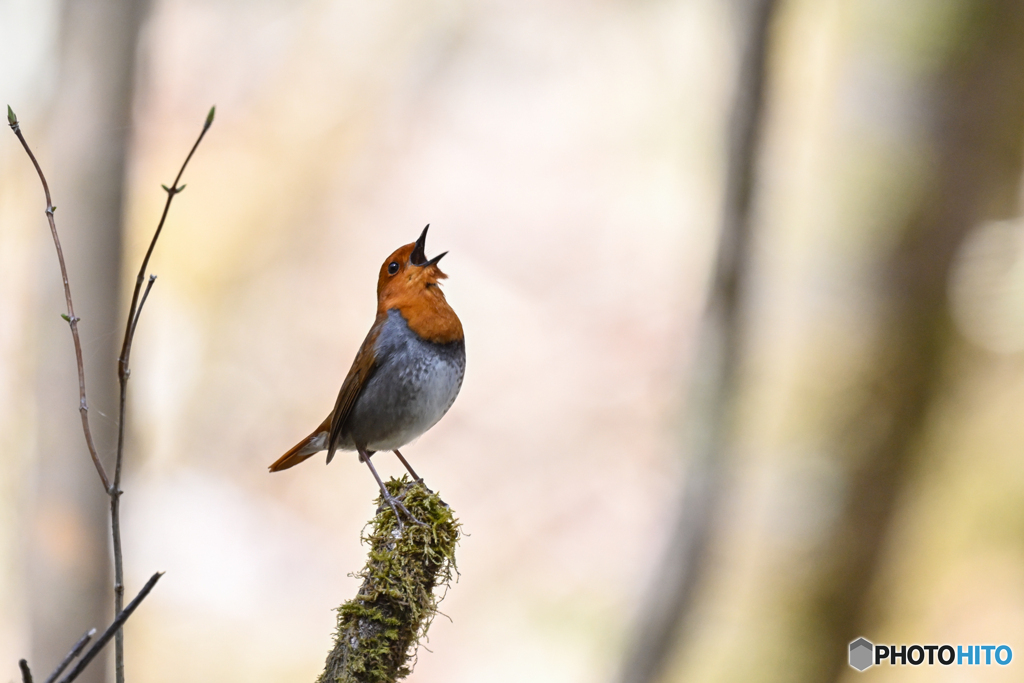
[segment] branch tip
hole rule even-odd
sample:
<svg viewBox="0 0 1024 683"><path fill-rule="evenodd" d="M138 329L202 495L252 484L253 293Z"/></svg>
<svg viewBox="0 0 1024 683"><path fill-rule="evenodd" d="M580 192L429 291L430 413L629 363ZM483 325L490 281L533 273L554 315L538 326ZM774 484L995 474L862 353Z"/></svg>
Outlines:
<svg viewBox="0 0 1024 683"><path fill-rule="evenodd" d="M88 665L92 660L114 636L116 632L120 630L127 619L150 592L163 573L159 572L154 574L136 596L116 617L110 625L95 643L82 657L75 666L65 677L61 679L60 683L71 683Z"/></svg>
<svg viewBox="0 0 1024 683"><path fill-rule="evenodd" d="M33 683L32 675L28 665L27 660L23 659L19 659L19 667L21 671L23 683Z"/></svg>
<svg viewBox="0 0 1024 683"><path fill-rule="evenodd" d="M82 652L96 633L96 629L92 628L80 638L53 672L47 678L45 683L54 683L57 679L64 671Z"/></svg>
<svg viewBox="0 0 1024 683"><path fill-rule="evenodd" d="M209 128L212 124L214 120L216 107L215 106L211 106L204 125L204 130Z"/></svg>
<svg viewBox="0 0 1024 683"><path fill-rule="evenodd" d="M8 111L7 116L9 124L12 128L18 125L18 120L10 105L7 106ZM212 118L212 109L211 111L211 120Z"/></svg>

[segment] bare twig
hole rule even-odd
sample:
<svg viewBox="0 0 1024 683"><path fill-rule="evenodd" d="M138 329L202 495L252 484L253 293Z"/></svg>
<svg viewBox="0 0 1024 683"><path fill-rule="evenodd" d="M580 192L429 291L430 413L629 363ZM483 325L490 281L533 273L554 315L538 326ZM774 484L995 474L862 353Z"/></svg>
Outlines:
<svg viewBox="0 0 1024 683"><path fill-rule="evenodd" d="M140 301L140 293L151 256L165 223L173 199L185 186L177 186L187 166L214 119L215 107L211 107L202 129L181 167L171 187L163 186L168 195L162 214L139 270L128 313L124 338L118 362L118 374L120 387L118 432L113 485L109 489L111 504L111 521L115 577L114 588L115 614L122 610L124 596L123 573L123 561L120 528L120 486L124 448L127 384L130 376L129 359L132 345L141 310L156 278L152 275ZM123 632L117 631L115 643L115 671L116 683L124 683Z"/></svg>
<svg viewBox="0 0 1024 683"><path fill-rule="evenodd" d="M12 109L8 105L8 118L9 124L31 160L41 181L46 199L46 214L56 249L61 272L68 314L64 317L69 324L72 334L75 350L79 383L80 405L79 409L86 442L91 457L105 490L110 491L110 481L100 460L93 440L88 417L88 409L86 397L85 375L82 350L77 324L80 320L75 316L69 281L63 254L54 219L54 212L56 208L52 203L48 184L41 168L20 129L20 125Z"/></svg>
<svg viewBox="0 0 1024 683"><path fill-rule="evenodd" d="M91 639L96 633L96 629L90 629L87 633L82 636L65 657L64 659L48 677L44 683L54 683L59 676L82 651L87 646Z"/></svg>
<svg viewBox="0 0 1024 683"><path fill-rule="evenodd" d="M33 683L32 675L28 663L24 658L19 661L19 667L21 671L23 683Z"/></svg>
<svg viewBox="0 0 1024 683"><path fill-rule="evenodd" d="M111 636L116 633L115 652L115 671L117 683L124 683L123 633L120 626L134 607L124 610L123 560L120 525L120 487L124 446L127 382L130 375L129 362L131 348L141 311L156 278L153 274L140 298L146 269L166 220L172 200L185 186L177 186L184 171L214 119L215 107L211 107L201 132L182 165L171 187L164 186L167 198L160 220L140 268L127 318L125 334L118 363L120 389L118 432L114 477L112 483L98 457L92 437L88 419L83 358L77 326L66 268L54 218L54 210L47 182L40 166L21 132L19 123L12 109L8 105L8 118L9 124L29 156L40 178L46 199L46 213L57 252L62 275L68 311L64 317L70 324L75 347L79 379L80 409L84 433L90 454L111 503L111 529L115 571L114 582L115 614L119 615L112 626ZM80 673L110 637L106 632L63 681L70 681ZM159 575L155 575L133 604L140 600L152 587ZM27 670L27 662L23 668L23 675Z"/></svg>
<svg viewBox="0 0 1024 683"><path fill-rule="evenodd" d="M87 652L82 657L71 671L59 682L68 683L76 679L116 633L120 631L123 625L152 589L163 574L163 572L156 572L147 582L136 597L131 601L125 609L118 613L116 618Z"/></svg>
<svg viewBox="0 0 1024 683"><path fill-rule="evenodd" d="M134 335L133 331L139 306L139 298L148 265L156 244L164 225L174 196L184 190L185 186L177 187L179 182L188 164L206 133L212 124L215 114L215 107L211 107L201 132L182 165L171 187L162 186L167 193L165 205L159 222L148 248L139 270L128 314L125 335L119 360L119 377L123 377L123 381L127 381L129 358Z"/></svg>

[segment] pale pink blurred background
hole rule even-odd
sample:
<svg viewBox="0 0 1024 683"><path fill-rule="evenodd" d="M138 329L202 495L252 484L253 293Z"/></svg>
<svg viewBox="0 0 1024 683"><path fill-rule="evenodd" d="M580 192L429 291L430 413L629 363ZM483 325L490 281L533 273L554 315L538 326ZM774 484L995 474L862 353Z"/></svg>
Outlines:
<svg viewBox="0 0 1024 683"><path fill-rule="evenodd" d="M610 681L628 644L631 623L667 538L683 467L678 429L719 216L727 119L737 52L732 7L720 2L399 2L156 0L142 32L131 138L125 283L131 280L164 201L160 183L169 183L212 103L218 119L189 168L150 269L158 275L134 351L124 504L126 571L130 595L157 569L168 572L126 629L127 664L132 682L315 680L332 641L336 607L355 592L365 549L358 540L377 487L351 454L270 476L265 467L323 419L373 316L376 272L387 255L431 224L428 255L447 250L445 291L466 329L468 364L464 390L445 420L405 451L413 464L456 510L467 534L457 553L461 577L445 598L410 681ZM902 208L894 190L916 166L912 77L927 65L927 44L888 53L891 13L870 3L795 1L781 12L757 213L757 262L742 430L723 535L705 593L697 653L673 669L712 681L775 620L770 596L798 589L801 555L832 516L842 483L812 423L842 396L852 367L834 354L858 352L869 302L850 292L870 279L864 256L887 238L877 226ZM887 556L880 592L903 602L879 601L879 630L910 642L1023 642L1024 569L1020 520L1024 325L1014 298L1024 285L1018 265L1006 296L987 308L970 302L986 283L967 271L960 289L963 361L952 368L948 402L930 446L940 466L913 491L899 520L907 543ZM36 180L13 136L5 131L0 155L0 681L17 679L16 660L30 651L25 547L35 428L45 418L31 407L36 307L61 312L62 300L40 302L32 290L42 276L58 277ZM16 110L45 167L59 166L62 152L42 143L55 80L56 6L51 2L0 1L0 91ZM1024 261L1020 227L1010 223L1000 235ZM95 340L121 331L92 329L85 320L82 335ZM397 461L381 455L382 474L401 474ZM995 537L972 547L977 529L995 529ZM990 494L1002 501L996 512L983 510Z"/></svg>
<svg viewBox="0 0 1024 683"><path fill-rule="evenodd" d="M729 16L712 3L636 5L558 3L156 2L144 33L134 113L126 277L131 278L163 204L159 183L169 183L211 104L217 104L217 121L190 167L150 269L159 275L135 343L130 407L134 428L124 489L125 553L129 594L157 569L168 573L127 630L127 664L133 681L313 679L330 647L335 607L354 593L365 549L357 539L373 511L374 480L352 456L269 476L265 466L322 420L373 317L376 274L384 257L431 223L428 253L448 250L446 294L467 330L468 375L450 415L405 452L427 481L455 508L468 534L457 552L461 579L449 592L416 667L414 681L592 680L613 669L628 619L664 537L657 520L669 514L679 469L670 438L717 213L720 124L729 88ZM53 268L53 254L21 151L4 138L2 183L19 188L3 194L3 314L4 323L0 392L9 475L30 468L25 420L11 419L28 379L22 336L31 270ZM16 528L19 506L3 505L0 658L5 673L28 648ZM53 64L49 51L21 52L21 68L4 74L5 89L29 136L40 131ZM53 12L11 2L4 33L35 32L28 46L54 39ZM17 478L2 476L4 490L17 500ZM43 164L59 164L60 151L43 148ZM400 474L395 458L381 459L383 473Z"/></svg>

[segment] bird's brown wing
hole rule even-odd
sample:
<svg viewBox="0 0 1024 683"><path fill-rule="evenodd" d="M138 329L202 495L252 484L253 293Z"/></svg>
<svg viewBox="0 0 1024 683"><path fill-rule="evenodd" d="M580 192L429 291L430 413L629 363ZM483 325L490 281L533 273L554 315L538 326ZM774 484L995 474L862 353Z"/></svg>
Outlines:
<svg viewBox="0 0 1024 683"><path fill-rule="evenodd" d="M376 369L376 358L373 348L381 328L386 317L379 317L369 332L358 352L340 390L334 409L319 427L282 456L269 467L271 472L281 471L297 465L323 449L323 442L316 443L318 439L327 434L328 464L332 459L353 406L363 387Z"/></svg>
<svg viewBox="0 0 1024 683"><path fill-rule="evenodd" d="M374 345L386 319L386 314L378 317L361 346L342 385L334 408L329 419L331 423L327 447L327 463L331 461L341 439L342 433L357 398L377 367Z"/></svg>

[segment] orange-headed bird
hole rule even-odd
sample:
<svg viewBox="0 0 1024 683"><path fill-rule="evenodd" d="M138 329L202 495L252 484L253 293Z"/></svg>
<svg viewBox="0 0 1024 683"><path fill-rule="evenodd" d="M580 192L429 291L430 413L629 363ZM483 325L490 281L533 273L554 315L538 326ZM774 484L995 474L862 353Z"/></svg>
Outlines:
<svg viewBox="0 0 1024 683"><path fill-rule="evenodd" d="M276 472L293 467L320 451L327 450L326 462L330 463L336 450L355 450L369 467L401 527L398 507L412 518L404 506L390 495L371 462L371 457L376 451L393 450L415 480L421 480L398 449L419 437L440 420L452 405L460 390L465 370L465 345L462 325L440 288L439 281L447 277L437 265L446 252L427 260L425 253L425 241L429 224L415 242L399 248L384 261L378 276L376 318L360 348L342 385L334 408L320 426L271 465L270 472Z"/></svg>

